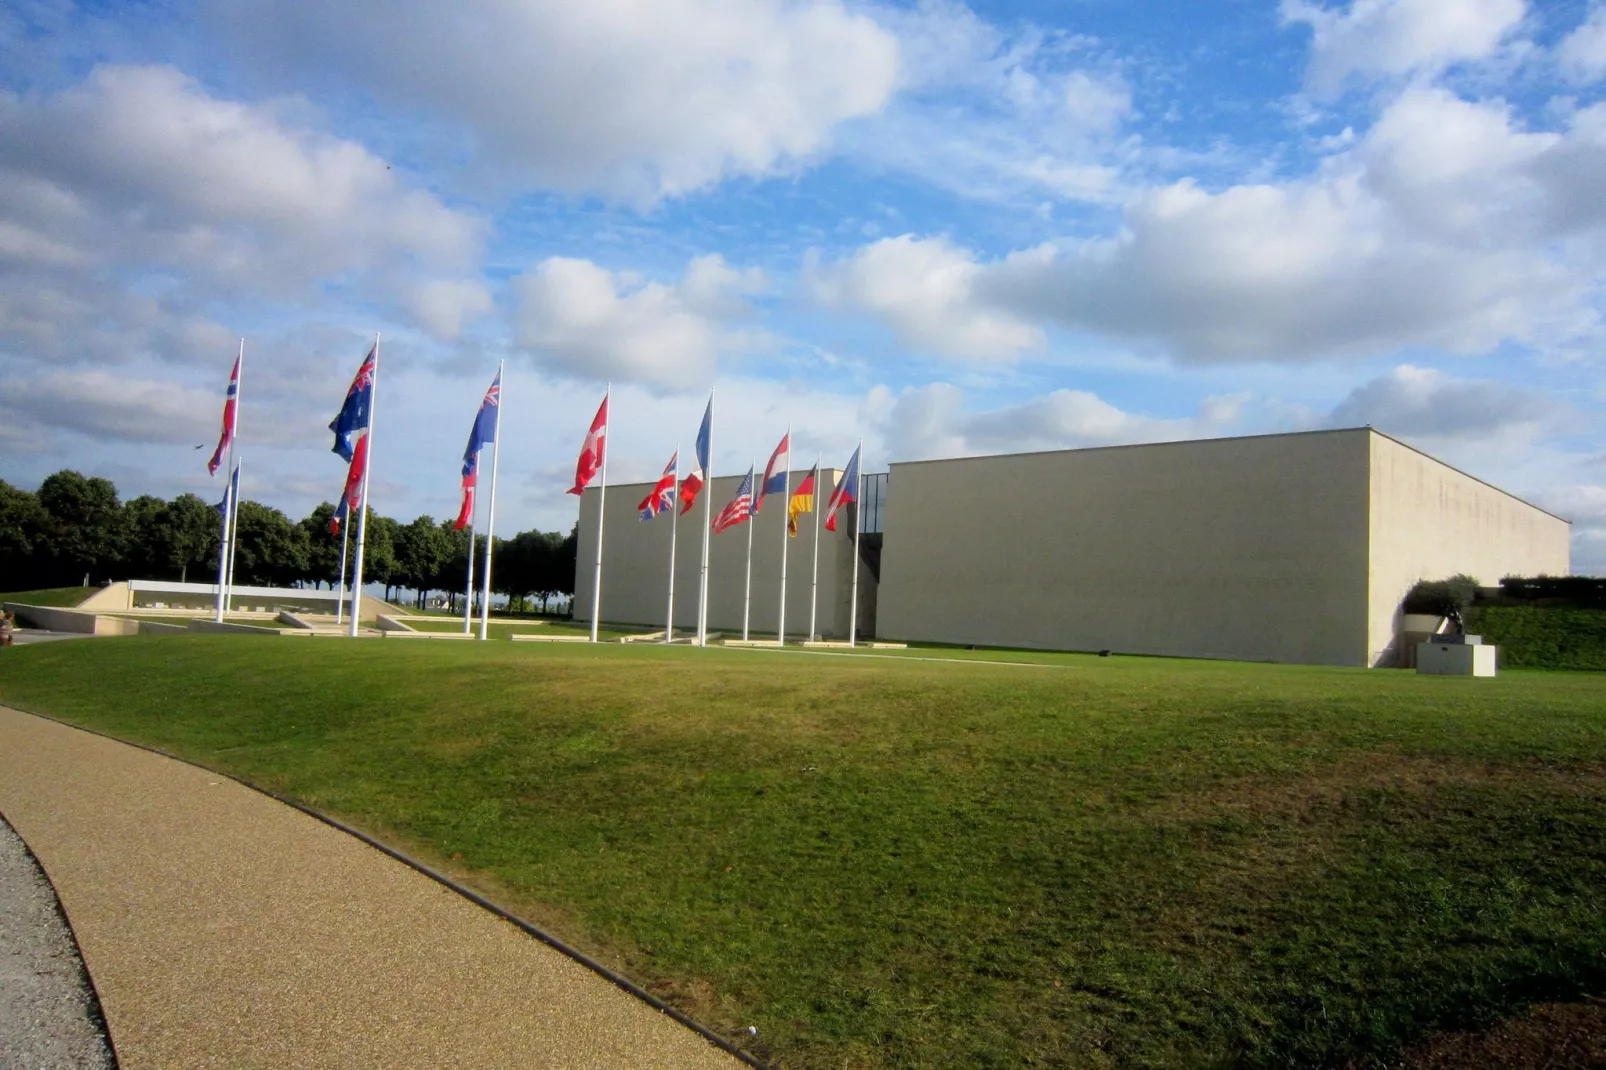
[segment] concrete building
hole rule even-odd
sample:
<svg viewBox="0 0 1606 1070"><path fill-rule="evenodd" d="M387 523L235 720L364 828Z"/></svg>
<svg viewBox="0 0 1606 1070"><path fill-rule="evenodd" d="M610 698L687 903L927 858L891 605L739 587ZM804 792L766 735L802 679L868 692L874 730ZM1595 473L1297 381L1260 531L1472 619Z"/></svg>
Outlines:
<svg viewBox="0 0 1606 1070"><path fill-rule="evenodd" d="M1569 572L1569 523L1369 428L1356 429L899 464L891 470L877 633L898 639L1338 665L1390 665L1396 660L1400 601L1415 581L1466 573L1491 586L1504 575Z"/></svg>
<svg viewBox="0 0 1606 1070"><path fill-rule="evenodd" d="M637 507L654 486L652 482L611 486L607 489L601 615L604 622L663 627L666 617L671 521L667 514L642 522ZM741 634L746 574L746 551L750 525L753 539L750 629L755 636L773 637L779 627L781 546L785 525L785 502L771 495L753 522L710 537L708 628L728 636ZM825 531L821 520L816 632L825 638L847 637L850 596L853 517L851 509L835 534ZM693 510L676 520L675 625L682 636L695 629L698 603L704 506L700 496ZM809 625L815 516L801 515L798 535L787 540L787 635L804 639ZM589 487L581 501L574 606L576 620L590 621L600 491ZM871 569L861 567L859 596L861 628L873 627L876 583ZM714 515L732 498L743 477L715 477L708 489ZM816 508L822 508L840 474L835 468L820 473L825 492L816 494ZM808 473L804 469L790 474L794 488Z"/></svg>
<svg viewBox="0 0 1606 1070"><path fill-rule="evenodd" d="M890 476L866 477L868 508L860 593L860 634L883 639L1341 665L1391 666L1399 658L1400 600L1415 581L1466 573L1491 586L1505 575L1565 574L1570 570L1569 523L1370 428L892 464ZM602 619L662 626L669 536L667 517L642 524L634 509L651 484L609 489ZM709 627L727 633L740 630L746 527L712 538ZM753 630L774 633L782 510L772 500L754 530ZM827 638L846 635L851 540L821 533L820 630ZM681 520L676 587L677 627L695 624L701 508ZM790 633L806 628L812 524L791 545L788 591ZM582 506L575 615L589 620L597 494L588 490ZM714 506L727 502L740 479L715 479Z"/></svg>

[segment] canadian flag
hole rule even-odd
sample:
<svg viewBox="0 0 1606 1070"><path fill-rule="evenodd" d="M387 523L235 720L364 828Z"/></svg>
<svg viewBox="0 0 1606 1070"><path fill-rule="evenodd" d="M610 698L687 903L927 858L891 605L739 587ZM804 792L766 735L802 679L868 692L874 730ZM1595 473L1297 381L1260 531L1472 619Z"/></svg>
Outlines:
<svg viewBox="0 0 1606 1070"><path fill-rule="evenodd" d="M608 396L606 394L592 422L577 462L575 484L567 493L580 495L603 466L607 425Z"/></svg>

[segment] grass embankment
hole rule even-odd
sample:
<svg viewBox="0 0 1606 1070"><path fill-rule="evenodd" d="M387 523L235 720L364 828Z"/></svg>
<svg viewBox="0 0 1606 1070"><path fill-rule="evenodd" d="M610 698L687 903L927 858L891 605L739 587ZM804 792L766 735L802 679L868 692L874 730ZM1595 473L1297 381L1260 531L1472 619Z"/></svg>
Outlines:
<svg viewBox="0 0 1606 1070"><path fill-rule="evenodd" d="M58 588L4 593L0 593L0 602L13 602L48 607L75 607L100 589L95 587L66 587Z"/></svg>
<svg viewBox="0 0 1606 1070"><path fill-rule="evenodd" d="M560 621L501 619L492 616L487 630L491 638L505 639L514 634L580 636L590 637L589 624ZM462 618L459 616L426 620L405 618L401 621L414 630L432 632L462 632ZM599 629L599 639L613 639L630 633L605 626ZM471 633L478 636L479 619L476 615L471 624Z"/></svg>
<svg viewBox="0 0 1606 1070"><path fill-rule="evenodd" d="M1486 642L1498 644L1501 667L1579 670L1606 670L1606 610L1549 606L1487 605L1470 607L1466 614L1467 630L1484 636Z"/></svg>
<svg viewBox="0 0 1606 1070"><path fill-rule="evenodd" d="M1038 657L1052 668L652 647L303 643L205 636L47 645L4 652L0 699L181 753L298 797L464 874L499 898L726 1030L758 1026L758 1050L785 1067L953 1067L1334 1064L1381 1055L1426 1029L1494 1017L1528 1000L1568 997L1606 987L1606 692L1592 675L1513 674L1487 681L1368 671L1059 655Z"/></svg>

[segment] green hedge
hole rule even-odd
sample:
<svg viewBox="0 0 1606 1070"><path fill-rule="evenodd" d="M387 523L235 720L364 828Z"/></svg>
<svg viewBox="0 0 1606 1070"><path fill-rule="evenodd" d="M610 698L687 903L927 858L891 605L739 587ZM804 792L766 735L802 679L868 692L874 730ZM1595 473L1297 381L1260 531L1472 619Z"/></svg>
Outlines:
<svg viewBox="0 0 1606 1070"><path fill-rule="evenodd" d="M1485 641L1500 646L1499 664L1504 668L1572 669L1606 670L1606 610L1595 609L1497 605L1475 605L1466 612L1465 621L1468 632L1484 635Z"/></svg>

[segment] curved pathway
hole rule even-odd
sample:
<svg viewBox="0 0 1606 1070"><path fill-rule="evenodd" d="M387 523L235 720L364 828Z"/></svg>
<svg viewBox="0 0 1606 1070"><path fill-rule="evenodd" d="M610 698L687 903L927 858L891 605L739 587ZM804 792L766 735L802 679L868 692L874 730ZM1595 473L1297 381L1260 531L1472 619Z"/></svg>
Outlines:
<svg viewBox="0 0 1606 1070"><path fill-rule="evenodd" d="M297 810L203 769L0 706L0 811L29 845L56 888L97 989L121 1069L201 1067L412 1067L737 1068L742 1064L689 1030L508 923L381 852Z"/></svg>

